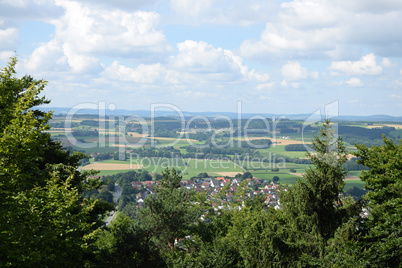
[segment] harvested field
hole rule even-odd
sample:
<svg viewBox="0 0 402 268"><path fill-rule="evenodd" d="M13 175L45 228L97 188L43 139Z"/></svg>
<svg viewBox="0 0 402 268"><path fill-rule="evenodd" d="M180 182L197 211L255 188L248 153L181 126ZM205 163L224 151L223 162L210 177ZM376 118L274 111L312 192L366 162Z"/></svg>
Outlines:
<svg viewBox="0 0 402 268"><path fill-rule="evenodd" d="M298 177L301 177L305 174L303 173L291 173L289 174L294 175Z"/></svg>
<svg viewBox="0 0 402 268"><path fill-rule="evenodd" d="M287 139L272 139L273 145L273 146L278 145L284 145L297 144L301 144L305 143L303 141ZM305 142L307 145L311 143L309 143Z"/></svg>
<svg viewBox="0 0 402 268"><path fill-rule="evenodd" d="M236 140L246 141L249 140L249 141L254 140L261 140L268 139L272 140L272 138L270 137L242 137L238 138L233 138Z"/></svg>
<svg viewBox="0 0 402 268"><path fill-rule="evenodd" d="M346 156L348 160L353 159L351 158L357 157L352 154L349 154ZM306 157L302 158L299 159L309 159ZM312 154L314 154L313 152Z"/></svg>
<svg viewBox="0 0 402 268"><path fill-rule="evenodd" d="M368 129L379 128L383 127L381 126L394 127L396 129L402 129L402 125L398 124L383 124L379 125L373 125L367 126Z"/></svg>
<svg viewBox="0 0 402 268"><path fill-rule="evenodd" d="M64 134L67 132L60 130L47 130L42 132L47 133L55 133Z"/></svg>
<svg viewBox="0 0 402 268"><path fill-rule="evenodd" d="M221 176L235 177L236 175L240 173L241 174L244 172L214 172L217 174Z"/></svg>
<svg viewBox="0 0 402 268"><path fill-rule="evenodd" d="M344 180L359 180L361 179L357 176L347 175Z"/></svg>
<svg viewBox="0 0 402 268"><path fill-rule="evenodd" d="M71 132L74 130L71 128L50 128L49 130L43 131L48 133L61 132Z"/></svg>
<svg viewBox="0 0 402 268"><path fill-rule="evenodd" d="M127 144L113 144L114 147L129 147L129 145Z"/></svg>
<svg viewBox="0 0 402 268"><path fill-rule="evenodd" d="M87 165L83 167L82 166L82 170L92 170L90 169L99 170L119 170L138 169L142 169L142 165L136 164L123 164L105 163L92 163L94 164Z"/></svg>
<svg viewBox="0 0 402 268"><path fill-rule="evenodd" d="M114 135L119 134L117 135L122 134L120 132L116 131L111 131L105 130L103 131L99 130L98 133L101 134L105 134Z"/></svg>
<svg viewBox="0 0 402 268"><path fill-rule="evenodd" d="M131 144L132 143L126 144L120 144L114 143L116 144L112 144L112 146L117 147L132 148L138 148L143 146L143 144L133 144L135 143Z"/></svg>
<svg viewBox="0 0 402 268"><path fill-rule="evenodd" d="M174 141L178 139L177 138L163 137L154 137L154 139L159 140L170 140ZM188 141L186 140L194 142L198 142L198 140L191 139L187 139L184 137L181 139L180 140Z"/></svg>
<svg viewBox="0 0 402 268"><path fill-rule="evenodd" d="M150 135L146 134L141 134L137 132L127 132L128 135L132 137L139 137L137 138L147 137Z"/></svg>

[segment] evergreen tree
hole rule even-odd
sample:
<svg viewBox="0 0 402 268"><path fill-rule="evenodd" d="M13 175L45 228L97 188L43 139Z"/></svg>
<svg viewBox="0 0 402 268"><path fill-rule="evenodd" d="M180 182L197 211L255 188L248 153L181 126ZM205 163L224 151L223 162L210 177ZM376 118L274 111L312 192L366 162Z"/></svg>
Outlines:
<svg viewBox="0 0 402 268"><path fill-rule="evenodd" d="M161 258L157 249L149 240L149 236L147 231L146 226L139 224L134 220L123 214L119 213L116 218L108 227L97 234L96 248L94 249L95 253L95 258L91 263L90 267L165 267L164 260Z"/></svg>
<svg viewBox="0 0 402 268"><path fill-rule="evenodd" d="M144 200L145 204L145 209L141 211L141 223L145 225L152 237L152 242L159 248L162 255L167 254L174 251L177 247L179 240L184 238L189 232L189 227L193 221L193 216L190 212L190 203L189 192L186 192L186 188L180 188L180 182L183 178L175 172L177 171L173 168L172 170L166 169L163 173L163 178L160 182L160 187L155 187L156 196L151 195Z"/></svg>
<svg viewBox="0 0 402 268"><path fill-rule="evenodd" d="M296 262L301 261L300 256L310 262L312 257L322 259L325 255L325 250L328 240L334 236L335 232L339 226L348 219L347 209L342 205L341 198L346 173L343 168L343 165L347 159L346 149L340 137L335 134L331 123L327 119L323 125L318 136L315 135L312 146L315 152L309 152L307 157L311 160L313 167L307 168L303 178L297 180L295 185L286 192L282 192L280 201L283 207L283 212L288 225L288 233L284 240L289 247L292 248L293 253L287 254Z"/></svg>
<svg viewBox="0 0 402 268"><path fill-rule="evenodd" d="M384 145L380 146L373 146L370 148L364 145L356 145L359 151L354 154L362 159L357 162L371 169L362 172L361 179L366 182L365 187L369 191L365 197L369 216L360 220L358 225L359 235L360 235L359 244L362 255L361 257L368 266L377 267L400 267L402 263L402 230L401 226L402 220L402 140L397 144L383 136Z"/></svg>
<svg viewBox="0 0 402 268"><path fill-rule="evenodd" d="M15 66L17 62L14 57L7 67L0 70L0 242L0 266L38 267L43 266L61 267L72 266L82 266L92 253L90 247L93 235L103 223L99 216L105 213L110 207L101 201L84 199L81 194L85 190L89 190L102 184L100 180L87 180L87 174L78 172L79 160L83 158L83 154L66 152L59 143L52 141L49 134L42 132L48 128L46 124L51 117L51 113L44 113L31 108L47 102L44 98L37 97L47 83L43 81L37 81L27 76L20 78L15 78Z"/></svg>

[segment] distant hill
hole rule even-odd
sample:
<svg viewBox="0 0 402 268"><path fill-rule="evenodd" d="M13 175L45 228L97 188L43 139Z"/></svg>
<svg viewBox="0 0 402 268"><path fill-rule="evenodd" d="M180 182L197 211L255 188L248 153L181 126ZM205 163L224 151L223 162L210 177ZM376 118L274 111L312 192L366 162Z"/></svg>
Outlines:
<svg viewBox="0 0 402 268"><path fill-rule="evenodd" d="M356 116L352 115L344 115L331 118L334 121L358 121L381 122L402 122L402 116L397 117L393 116L385 115ZM78 114L82 115L85 114L94 115L98 114L98 110L88 109L75 110L65 107L36 107L41 110L46 111L53 111L55 115ZM308 114L282 114L260 113L241 113L241 119L247 119L257 115L267 117L267 118L283 116L288 119L295 120L303 120L312 115ZM121 115L130 116L135 115L147 118L151 118L151 111L147 110L127 110L117 109L113 111L106 110L106 115L112 115L116 116ZM226 116L232 119L237 119L239 114L232 112L193 112L181 111L185 117L190 117L198 115L209 117L222 116ZM172 117L177 118L181 116L175 111L155 111L155 116L160 117Z"/></svg>

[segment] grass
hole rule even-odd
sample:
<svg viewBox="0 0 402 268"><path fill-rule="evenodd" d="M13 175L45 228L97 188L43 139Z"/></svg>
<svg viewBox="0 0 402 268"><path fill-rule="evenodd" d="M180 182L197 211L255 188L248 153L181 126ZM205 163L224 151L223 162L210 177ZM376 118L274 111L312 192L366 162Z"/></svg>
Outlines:
<svg viewBox="0 0 402 268"><path fill-rule="evenodd" d="M359 177L360 176L362 171L361 170L359 171L350 171L346 174L348 175L353 176L355 176Z"/></svg>
<svg viewBox="0 0 402 268"><path fill-rule="evenodd" d="M276 172L274 173L252 173L253 175L254 176L260 179L263 179L272 181L275 176L279 177L280 180L277 182L284 185L287 184L293 184L297 181L296 180L298 177L295 175L290 174L286 173L280 173Z"/></svg>
<svg viewBox="0 0 402 268"><path fill-rule="evenodd" d="M95 175L100 176L105 176L112 175L120 173L124 173L130 171L134 171L132 170L101 170L103 171L99 171L99 173Z"/></svg>
<svg viewBox="0 0 402 268"><path fill-rule="evenodd" d="M296 133L278 134L276 135L277 137L278 138L282 136L286 136L294 140L298 140L299 141L303 140L307 143L311 142L311 141L314 137L314 133L313 133L309 131L305 131L304 133Z"/></svg>
<svg viewBox="0 0 402 268"><path fill-rule="evenodd" d="M217 175L219 175L215 173L224 172L237 172L241 173L244 171L232 162L228 161L216 160L192 159L187 160L188 164L187 170L183 171L184 178L190 178L194 176L197 176L199 173L206 172L211 175L213 173Z"/></svg>
<svg viewBox="0 0 402 268"><path fill-rule="evenodd" d="M74 145L73 150L80 151L82 151L86 153L86 154L93 153L111 153L118 152L118 148L116 147L101 147L87 148L83 148L75 146Z"/></svg>
<svg viewBox="0 0 402 268"><path fill-rule="evenodd" d="M365 182L364 182L360 180L347 180L349 181L345 181L344 191L346 191L354 187L356 187L362 189L363 189Z"/></svg>
<svg viewBox="0 0 402 268"><path fill-rule="evenodd" d="M239 164L248 170L263 170L268 171L275 168L279 168L280 170L284 169L288 172L290 172L290 169L303 170L300 172L304 172L304 169L310 165L305 164L301 164L289 163L282 161L269 162L251 161L245 161L239 160ZM279 159L274 159L277 160L281 160ZM295 171L298 172L300 171Z"/></svg>
<svg viewBox="0 0 402 268"><path fill-rule="evenodd" d="M295 157L300 158L306 158L306 152L304 151L286 151L285 149L285 145L277 145L275 146L271 146L270 148L266 149L258 149L258 150L262 156L268 157L272 157L276 156L273 154L278 154L293 158Z"/></svg>

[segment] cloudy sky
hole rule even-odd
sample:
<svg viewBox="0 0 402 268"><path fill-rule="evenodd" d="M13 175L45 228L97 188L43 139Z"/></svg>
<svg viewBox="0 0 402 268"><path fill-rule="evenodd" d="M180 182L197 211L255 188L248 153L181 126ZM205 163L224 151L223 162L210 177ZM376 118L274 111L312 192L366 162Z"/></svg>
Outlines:
<svg viewBox="0 0 402 268"><path fill-rule="evenodd" d="M115 104L118 109L150 109L151 103L170 103L186 111L235 112L239 100L245 112L291 114L312 112L329 103L339 100L339 112L343 115L363 115L386 114L402 117L402 0L300 0L290 1L268 0L86 0L79 1L61 0L0 0L0 66L4 68L10 56L18 55L18 75L29 74L36 78L43 78L49 82L45 92L53 107L71 107L84 102Z"/></svg>

